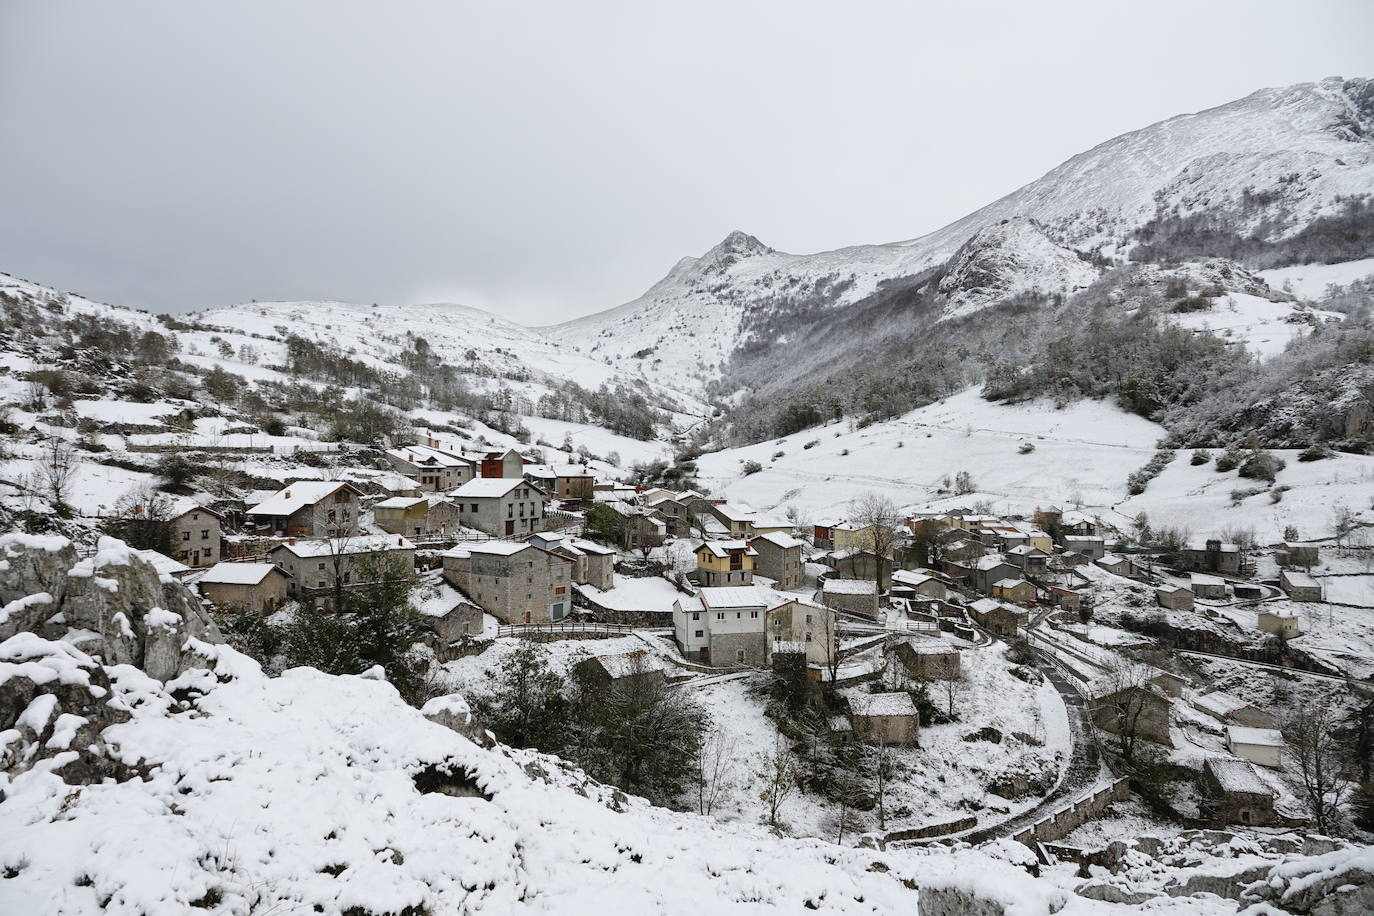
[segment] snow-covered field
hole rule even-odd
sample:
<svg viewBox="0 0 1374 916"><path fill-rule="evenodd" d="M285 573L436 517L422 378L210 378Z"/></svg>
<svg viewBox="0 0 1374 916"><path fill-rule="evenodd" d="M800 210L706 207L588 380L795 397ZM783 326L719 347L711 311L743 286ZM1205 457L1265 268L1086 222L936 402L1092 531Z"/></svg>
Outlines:
<svg viewBox="0 0 1374 916"><path fill-rule="evenodd" d="M1259 271L1259 275L1274 289L1288 291L1304 299L1317 300L1323 297L1331 286L1345 286L1354 281L1374 275L1374 257L1334 264L1309 264Z"/></svg>
<svg viewBox="0 0 1374 916"><path fill-rule="evenodd" d="M1335 321L1344 317L1337 313L1306 309L1295 309L1292 303L1271 301L1262 297L1240 293L1229 293L1206 310L1169 315L1168 320L1177 326L1197 331L1208 330L1229 341L1242 342L1250 352L1265 358L1280 353L1292 339L1307 333L1311 327L1307 320L1308 316L1317 321Z"/></svg>

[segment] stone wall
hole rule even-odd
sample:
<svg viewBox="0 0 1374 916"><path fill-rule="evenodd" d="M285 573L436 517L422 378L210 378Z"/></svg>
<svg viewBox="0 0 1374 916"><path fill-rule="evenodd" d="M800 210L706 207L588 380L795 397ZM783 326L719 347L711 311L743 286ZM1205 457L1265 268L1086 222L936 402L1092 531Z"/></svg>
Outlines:
<svg viewBox="0 0 1374 916"><path fill-rule="evenodd" d="M1067 805L1038 822L1014 835L1011 839L1033 848L1038 843L1052 842L1061 839L1079 827L1097 818L1113 802L1126 800L1129 796L1128 779L1120 778L1112 784L1077 802Z"/></svg>

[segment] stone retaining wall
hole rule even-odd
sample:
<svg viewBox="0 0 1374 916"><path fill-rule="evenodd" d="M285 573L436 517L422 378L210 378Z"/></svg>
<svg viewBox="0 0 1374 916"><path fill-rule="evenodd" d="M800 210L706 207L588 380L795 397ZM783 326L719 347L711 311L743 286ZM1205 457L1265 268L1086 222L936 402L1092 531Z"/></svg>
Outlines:
<svg viewBox="0 0 1374 916"><path fill-rule="evenodd" d="M1011 839L1033 848L1039 843L1048 843L1061 839L1079 827L1096 818L1113 802L1126 800L1129 796L1128 779L1120 778L1111 785L1099 790L1088 797L1064 807L1029 827L1013 835Z"/></svg>

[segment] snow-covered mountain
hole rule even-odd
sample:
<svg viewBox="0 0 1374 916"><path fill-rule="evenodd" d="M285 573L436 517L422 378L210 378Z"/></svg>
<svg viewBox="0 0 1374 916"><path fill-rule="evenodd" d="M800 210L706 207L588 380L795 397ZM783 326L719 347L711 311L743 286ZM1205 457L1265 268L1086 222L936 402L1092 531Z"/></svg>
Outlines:
<svg viewBox="0 0 1374 916"><path fill-rule="evenodd" d="M721 376L734 349L747 338L751 315L794 311L800 318L823 309L854 304L893 281L949 265L940 290L947 295L944 317L960 316L1005 296L1034 289L1046 292L1070 292L1094 278L1093 263L1119 262L1129 257L1143 227L1205 215L1211 228L1269 244L1296 238L1320 218L1338 215L1349 199L1367 197L1374 188L1374 80L1337 78L1262 91L1203 112L1178 116L1105 142L1064 162L1041 178L951 224L914 240L804 255L782 253L737 230L700 258L685 258L643 296L617 308L546 329L550 335L614 366L702 389Z"/></svg>

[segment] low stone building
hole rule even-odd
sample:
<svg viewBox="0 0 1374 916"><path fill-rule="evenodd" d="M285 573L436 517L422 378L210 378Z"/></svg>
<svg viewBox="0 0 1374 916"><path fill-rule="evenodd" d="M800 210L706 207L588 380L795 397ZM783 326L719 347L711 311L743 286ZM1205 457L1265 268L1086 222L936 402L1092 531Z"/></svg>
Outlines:
<svg viewBox="0 0 1374 916"><path fill-rule="evenodd" d="M970 585L976 591L985 595L992 595L993 585L1002 580L1020 578L1021 572L1019 568L1006 562L1000 554L990 554L978 558L971 564Z"/></svg>
<svg viewBox="0 0 1374 916"><path fill-rule="evenodd" d="M1227 749L1231 753L1258 765L1275 769L1280 768L1285 744L1281 733L1276 729L1239 726L1228 726L1226 730Z"/></svg>
<svg viewBox="0 0 1374 916"><path fill-rule="evenodd" d="M455 650L482 635L484 628L484 615L482 609L471 601L460 599L442 613L424 613L423 618L433 634L431 642L440 661L449 660L459 655Z"/></svg>
<svg viewBox="0 0 1374 916"><path fill-rule="evenodd" d="M267 553L272 562L291 575L288 592L292 597L315 598L339 589L352 590L371 584L378 570L389 570L391 565L407 577L413 577L415 546L405 538L387 534L316 540L291 540L272 549Z"/></svg>
<svg viewBox="0 0 1374 916"><path fill-rule="evenodd" d="M1196 598L1212 600L1225 600L1228 596L1228 590L1225 580L1208 574L1195 573L1190 576L1190 588Z"/></svg>
<svg viewBox="0 0 1374 916"><path fill-rule="evenodd" d="M526 542L570 559L573 563L573 581L578 584L586 584L606 592L614 587L614 550L589 540L562 533L546 532L529 535Z"/></svg>
<svg viewBox="0 0 1374 916"><path fill-rule="evenodd" d="M1124 577L1133 577L1136 573L1136 565L1131 558L1114 554L1107 554L1094 561L1097 566L1116 575Z"/></svg>
<svg viewBox="0 0 1374 916"><path fill-rule="evenodd" d="M1289 639L1296 638L1301 635L1301 629L1299 617L1291 611L1261 609L1257 615L1257 627L1263 632L1269 633L1283 639Z"/></svg>
<svg viewBox="0 0 1374 916"><path fill-rule="evenodd" d="M789 590L801 587L803 580L802 542L789 534L778 532L771 532L752 538L749 543L757 553L755 568L758 574L773 580L778 590Z"/></svg>
<svg viewBox="0 0 1374 916"><path fill-rule="evenodd" d="M1277 728L1277 719L1272 713L1225 692L1213 691L1194 698L1192 702L1197 709L1230 724L1256 728L1271 729Z"/></svg>
<svg viewBox="0 0 1374 916"><path fill-rule="evenodd" d="M1318 545L1289 542L1285 542L1280 551L1276 552L1275 557L1280 566L1289 567L1301 567L1308 570L1321 564Z"/></svg>
<svg viewBox="0 0 1374 916"><path fill-rule="evenodd" d="M990 633L1003 636L1012 636L1029 623L1029 612L1025 609L1012 606L991 598L984 598L973 602L968 608L969 616L985 630Z"/></svg>
<svg viewBox="0 0 1374 916"><path fill-rule="evenodd" d="M666 680L665 666L659 657L645 648L623 653L596 655L586 659L574 666L574 673L584 686L594 689L605 689L614 686L648 686L661 684Z"/></svg>
<svg viewBox="0 0 1374 916"><path fill-rule="evenodd" d="M895 594L899 589L909 592L905 597L922 597L944 601L948 599L948 587L942 579L928 570L895 570L892 576L892 588Z"/></svg>
<svg viewBox="0 0 1374 916"><path fill-rule="evenodd" d="M259 526L267 529L275 536L331 538L349 537L358 534L361 491L349 483L336 481L300 481L286 487L245 511L245 515Z"/></svg>
<svg viewBox="0 0 1374 916"><path fill-rule="evenodd" d="M861 741L898 746L915 746L919 744L919 720L917 708L909 693L905 692L859 693L850 698L854 734Z"/></svg>
<svg viewBox="0 0 1374 916"><path fill-rule="evenodd" d="M831 551L820 559L834 570L835 577L849 579L861 579L879 582L879 589L887 589L890 584L893 564L890 559L880 558L874 551L854 548Z"/></svg>
<svg viewBox="0 0 1374 916"><path fill-rule="evenodd" d="M1159 606L1168 609L1178 611L1192 611L1194 607L1194 595L1189 589L1182 586L1161 586L1155 590L1156 601Z"/></svg>
<svg viewBox="0 0 1374 916"><path fill-rule="evenodd" d="M1090 687L1088 701L1090 718L1097 727L1112 734L1129 734L1172 748L1170 730L1170 711L1172 704L1168 696L1147 684L1132 684L1122 685L1108 682Z"/></svg>
<svg viewBox="0 0 1374 916"><path fill-rule="evenodd" d="M551 465L526 465L523 470L523 476L528 480L538 485L551 496L560 500L591 500L594 494L595 476L586 466L578 464L553 464Z"/></svg>
<svg viewBox="0 0 1374 916"><path fill-rule="evenodd" d="M194 505L178 507L168 522L170 550L174 558L192 567L211 567L222 559L221 541L223 516L218 512L203 506Z"/></svg>
<svg viewBox="0 0 1374 916"><path fill-rule="evenodd" d="M264 615L273 613L288 597L290 575L276 565L269 563L233 563L221 562L208 570L198 579L197 586L202 596L221 609L231 609Z"/></svg>
<svg viewBox="0 0 1374 916"><path fill-rule="evenodd" d="M417 497L391 497L373 505L374 519L377 526L390 533L414 537L441 537L457 532L461 525L457 506L444 495L433 493Z"/></svg>
<svg viewBox="0 0 1374 916"><path fill-rule="evenodd" d="M1180 553L1179 560L1181 568L1186 570L1219 573L1225 575L1239 575L1241 570L1241 550L1237 544L1223 542L1218 539L1210 539L1205 541L1189 543Z"/></svg>
<svg viewBox="0 0 1374 916"><path fill-rule="evenodd" d="M1007 578L994 583L992 587L992 597L999 600L1021 604L1029 604L1035 602L1037 598L1037 589L1032 583L1020 578Z"/></svg>
<svg viewBox="0 0 1374 916"><path fill-rule="evenodd" d="M1106 555L1105 539L1095 535L1076 535L1064 534L1063 539L1064 550L1080 554L1094 561L1101 559Z"/></svg>
<svg viewBox="0 0 1374 916"><path fill-rule="evenodd" d="M705 541L695 548L698 581L701 586L710 588L751 585L758 555L757 549L744 539L717 541Z"/></svg>
<svg viewBox="0 0 1374 916"><path fill-rule="evenodd" d="M1323 588L1320 582L1309 574L1291 569L1285 569L1280 574L1280 585L1292 600L1302 602L1320 602L1324 600Z"/></svg>
<svg viewBox="0 0 1374 916"><path fill-rule="evenodd" d="M1218 825L1240 824L1247 826L1264 826L1274 822L1273 793L1248 760L1232 757L1207 757L1201 780L1205 796L1202 806L1209 820Z"/></svg>
<svg viewBox="0 0 1374 916"><path fill-rule="evenodd" d="M961 676L960 652L948 643L938 639L914 638L899 642L893 651L909 675L919 680L954 680Z"/></svg>
<svg viewBox="0 0 1374 916"><path fill-rule="evenodd" d="M1052 586L1047 590L1049 604L1071 611L1079 611L1083 606L1082 596L1077 590L1058 586Z"/></svg>
<svg viewBox="0 0 1374 916"><path fill-rule="evenodd" d="M505 624L551 623L561 620L572 612L573 560L525 542L494 540L455 548L443 554L443 577L479 606Z"/></svg>
<svg viewBox="0 0 1374 916"><path fill-rule="evenodd" d="M1031 544L1024 544L1009 549L1004 555L1008 563L1019 568L1023 576L1037 576L1043 574L1051 557L1050 553Z"/></svg>
<svg viewBox="0 0 1374 916"><path fill-rule="evenodd" d="M417 481L423 492L446 492L459 486L478 475L475 462L460 455L424 445L417 444L388 449L385 454L392 467L402 474Z"/></svg>
<svg viewBox="0 0 1374 916"><path fill-rule="evenodd" d="M879 616L879 596L877 584L870 581L851 579L827 578L822 589L823 603L834 611L855 614L876 620Z"/></svg>

